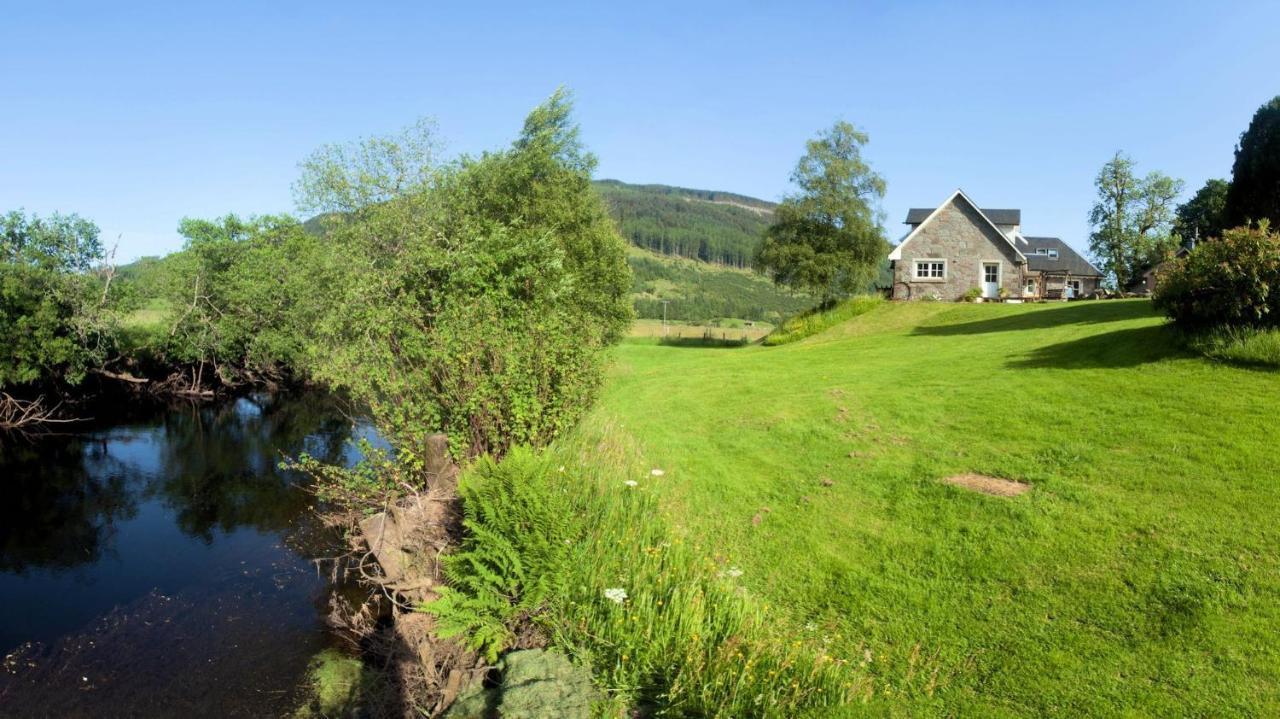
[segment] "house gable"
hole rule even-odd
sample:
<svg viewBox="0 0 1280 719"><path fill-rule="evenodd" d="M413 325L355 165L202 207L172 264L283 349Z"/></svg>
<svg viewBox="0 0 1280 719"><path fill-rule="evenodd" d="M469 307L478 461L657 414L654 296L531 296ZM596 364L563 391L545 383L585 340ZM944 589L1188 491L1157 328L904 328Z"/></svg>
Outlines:
<svg viewBox="0 0 1280 719"><path fill-rule="evenodd" d="M1006 245L1015 257L1014 262L1025 262L1025 258L1010 238L961 190L957 189L947 200L936 208L912 229L889 255L889 260L899 260L903 258L904 248L927 228L947 208L952 207L964 213L976 227L980 228L985 232L989 231L993 236L999 239L992 242Z"/></svg>

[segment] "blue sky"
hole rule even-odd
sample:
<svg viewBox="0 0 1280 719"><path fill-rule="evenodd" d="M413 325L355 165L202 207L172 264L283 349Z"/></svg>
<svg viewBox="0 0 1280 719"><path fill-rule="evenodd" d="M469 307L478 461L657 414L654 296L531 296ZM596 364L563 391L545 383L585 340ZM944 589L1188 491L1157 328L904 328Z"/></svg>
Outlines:
<svg viewBox="0 0 1280 719"><path fill-rule="evenodd" d="M935 205L958 186L985 207L1021 207L1027 233L1057 235L1083 249L1094 173L1117 148L1132 154L1141 170L1158 169L1187 181L1189 193L1210 177L1229 177L1234 143L1258 106L1280 92L1280 2L1235 3L1074 3L1059 9L1040 3L599 3L298 3L134 4L6 3L0 14L0 209L77 212L97 222L122 259L179 249L179 218L289 211L297 162L318 144L395 130L423 115L435 116L452 152L475 152L509 143L527 111L563 83L575 91L584 138L600 158L599 176L780 197L805 140L837 119L850 120L871 134L867 157L889 182L884 206L890 238L897 239L907 207Z"/></svg>

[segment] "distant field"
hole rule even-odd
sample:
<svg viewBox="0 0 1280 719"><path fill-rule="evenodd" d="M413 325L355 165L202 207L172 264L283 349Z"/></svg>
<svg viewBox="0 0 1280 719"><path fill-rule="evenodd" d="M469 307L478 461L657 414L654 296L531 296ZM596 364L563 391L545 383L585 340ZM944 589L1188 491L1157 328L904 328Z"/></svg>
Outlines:
<svg viewBox="0 0 1280 719"><path fill-rule="evenodd" d="M713 337L719 339L737 340L745 337L751 342L766 336L774 326L764 322L756 322L750 327L722 327L695 325L682 322L669 322L664 329L662 320L637 319L630 332L631 337L660 337L664 336L681 337L702 337L709 333Z"/></svg>
<svg viewBox="0 0 1280 719"><path fill-rule="evenodd" d="M1275 450L1280 374L1216 364L1182 351L1146 300L1046 305L887 304L805 340L776 348L684 349L645 343L623 344L590 426L623 426L666 477L652 481L675 525L722 566L739 567L746 586L783 631L818 639L873 687L850 714L909 716L1275 716L1280 714L1280 457ZM973 472L1030 485L1022 496L989 497L940 480Z"/></svg>

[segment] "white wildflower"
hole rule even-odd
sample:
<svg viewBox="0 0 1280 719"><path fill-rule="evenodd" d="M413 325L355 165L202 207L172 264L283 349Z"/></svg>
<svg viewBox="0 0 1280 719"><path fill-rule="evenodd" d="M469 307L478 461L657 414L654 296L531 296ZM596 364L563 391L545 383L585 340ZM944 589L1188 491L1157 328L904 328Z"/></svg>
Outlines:
<svg viewBox="0 0 1280 719"><path fill-rule="evenodd" d="M629 487L634 487L638 486L638 482L634 480L627 480L623 482L625 483L624 484Z"/></svg>
<svg viewBox="0 0 1280 719"><path fill-rule="evenodd" d="M725 576L735 579L740 577L744 574L743 570L737 567L731 567L724 572Z"/></svg>
<svg viewBox="0 0 1280 719"><path fill-rule="evenodd" d="M812 632L816 630L817 626L812 622L808 622L804 628L808 631Z"/></svg>
<svg viewBox="0 0 1280 719"><path fill-rule="evenodd" d="M558 471L560 473L564 473L565 471L565 467L566 466L563 465L559 466Z"/></svg>
<svg viewBox="0 0 1280 719"><path fill-rule="evenodd" d="M618 604L623 604L628 597L628 595L624 588L607 588L604 592L605 598Z"/></svg>
<svg viewBox="0 0 1280 719"><path fill-rule="evenodd" d="M653 476L658 477L664 476L665 472L659 468L652 469L650 474Z"/></svg>

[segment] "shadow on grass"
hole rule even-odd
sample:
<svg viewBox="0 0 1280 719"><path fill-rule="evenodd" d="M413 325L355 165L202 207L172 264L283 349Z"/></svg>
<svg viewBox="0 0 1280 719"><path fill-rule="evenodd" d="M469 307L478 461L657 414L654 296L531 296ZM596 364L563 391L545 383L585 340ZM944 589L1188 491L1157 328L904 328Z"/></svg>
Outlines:
<svg viewBox="0 0 1280 719"><path fill-rule="evenodd" d="M1023 369L1053 368L1058 369L1124 368L1139 366L1173 357L1195 356L1179 345L1176 334L1167 326L1155 325L1092 335L1078 339L1037 348L1027 355L1009 362L1008 367Z"/></svg>
<svg viewBox="0 0 1280 719"><path fill-rule="evenodd" d="M1023 312L963 323L920 326L912 332L916 335L941 336L964 335L1042 329L1071 324L1096 324L1153 317L1154 313L1151 303L1143 301L1082 301L1030 312Z"/></svg>
<svg viewBox="0 0 1280 719"><path fill-rule="evenodd" d="M751 341L745 338L733 339L701 336L703 337L665 337L659 338L658 344L663 346L687 348L734 348L747 346Z"/></svg>

